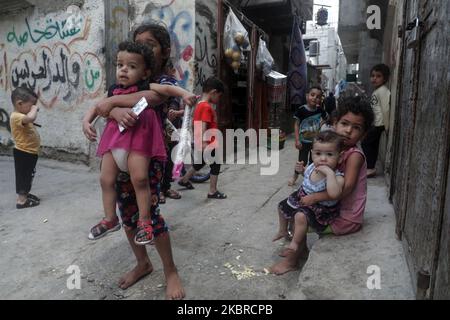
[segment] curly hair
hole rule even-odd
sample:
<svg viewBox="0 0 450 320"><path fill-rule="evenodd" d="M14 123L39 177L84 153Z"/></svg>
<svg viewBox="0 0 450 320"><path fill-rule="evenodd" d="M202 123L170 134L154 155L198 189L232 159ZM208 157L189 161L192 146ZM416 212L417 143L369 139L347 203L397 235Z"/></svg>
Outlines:
<svg viewBox="0 0 450 320"><path fill-rule="evenodd" d="M119 44L118 48L118 52L122 51L126 51L126 52L138 54L142 56L144 60L146 66L151 72L153 74L155 70L155 61L154 57L153 52L148 46L138 43L130 41L124 41Z"/></svg>
<svg viewBox="0 0 450 320"><path fill-rule="evenodd" d="M361 115L364 119L364 128L365 132L369 131L372 128L375 116L372 108L369 99L364 96L343 96L338 99L338 107L336 111L336 121L338 121L345 115L350 112L356 115Z"/></svg>

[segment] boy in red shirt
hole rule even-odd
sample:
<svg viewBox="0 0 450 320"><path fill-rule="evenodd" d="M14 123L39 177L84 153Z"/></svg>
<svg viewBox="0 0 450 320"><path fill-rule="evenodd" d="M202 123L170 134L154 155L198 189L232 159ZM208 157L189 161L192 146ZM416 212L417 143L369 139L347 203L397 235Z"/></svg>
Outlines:
<svg viewBox="0 0 450 320"><path fill-rule="evenodd" d="M214 159L215 155L215 150L219 147L213 135L208 141L203 138L206 131L212 129L218 130L216 110L210 105L219 103L221 97L224 92L224 84L218 79L214 77L209 77L203 85L203 94L201 99L195 109L193 117L194 128L202 123L200 128L194 130L195 146L201 146L202 152L202 164L194 164L192 168L179 180L178 184L189 189L194 189L193 185L188 181L195 173L206 165L204 157L205 151L209 152ZM210 164L211 171L210 184L210 189L208 194L208 198L217 199L225 199L227 196L217 190L218 176L220 172L220 164L215 162Z"/></svg>

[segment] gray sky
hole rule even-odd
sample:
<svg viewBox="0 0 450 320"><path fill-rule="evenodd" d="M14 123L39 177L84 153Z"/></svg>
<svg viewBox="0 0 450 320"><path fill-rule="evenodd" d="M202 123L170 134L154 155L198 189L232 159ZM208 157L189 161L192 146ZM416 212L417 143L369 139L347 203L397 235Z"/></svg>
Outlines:
<svg viewBox="0 0 450 320"><path fill-rule="evenodd" d="M324 8L328 9L329 16L328 19L328 23L337 28L339 15L339 0L314 0L315 7L314 5L313 9L314 11L313 16L314 22L316 19L316 14L317 12L321 7L317 5L325 5L332 6L331 8L327 7Z"/></svg>

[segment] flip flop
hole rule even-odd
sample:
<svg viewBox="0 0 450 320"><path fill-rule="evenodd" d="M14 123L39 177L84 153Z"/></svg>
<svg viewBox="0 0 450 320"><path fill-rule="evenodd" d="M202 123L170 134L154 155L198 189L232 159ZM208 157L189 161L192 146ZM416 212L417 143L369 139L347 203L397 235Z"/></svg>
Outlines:
<svg viewBox="0 0 450 320"><path fill-rule="evenodd" d="M179 182L178 180L178 183L179 185L184 187L190 190L195 189L193 185L189 181L184 183L184 181L183 183L181 179Z"/></svg>
<svg viewBox="0 0 450 320"><path fill-rule="evenodd" d="M181 199L181 195L177 192L175 190L171 190L171 189L167 191L163 194L167 197L173 199Z"/></svg>
<svg viewBox="0 0 450 320"><path fill-rule="evenodd" d="M215 192L215 193L211 195L212 194L208 194L208 198L213 199L226 199L227 197L226 195L218 191Z"/></svg>
<svg viewBox="0 0 450 320"><path fill-rule="evenodd" d="M164 204L166 203L166 199L164 193L161 192L159 198L159 204Z"/></svg>
<svg viewBox="0 0 450 320"><path fill-rule="evenodd" d="M21 209L33 207L38 206L40 204L39 201L33 200L31 198L27 198L27 199L24 204L21 204L17 203L16 206L17 209Z"/></svg>
<svg viewBox="0 0 450 320"><path fill-rule="evenodd" d="M27 195L27 198L34 200L39 202L41 199L35 195L34 195L30 193Z"/></svg>

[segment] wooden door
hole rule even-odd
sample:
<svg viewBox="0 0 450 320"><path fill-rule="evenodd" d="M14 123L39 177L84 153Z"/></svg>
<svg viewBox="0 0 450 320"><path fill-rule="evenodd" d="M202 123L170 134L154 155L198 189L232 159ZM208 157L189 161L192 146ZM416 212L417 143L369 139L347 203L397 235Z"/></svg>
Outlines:
<svg viewBox="0 0 450 320"><path fill-rule="evenodd" d="M417 15L422 23L419 41L416 46L405 50L400 100L401 104L399 136L396 138L399 150L396 154L396 173L395 190L393 198L395 207L398 212L397 230L401 236L404 244L408 263L417 292L417 299L433 298L434 288L442 287L436 285L437 258L448 259L448 253L441 253L441 239L449 241L442 233L446 196L450 146L450 112L447 104L450 96L447 72L450 53L448 41L449 26L448 21L449 3L436 0L408 1L406 10L407 22L412 21ZM410 36L404 39L406 47L413 42ZM444 261L442 267L448 262Z"/></svg>

